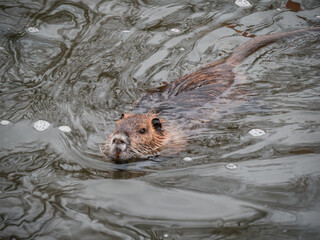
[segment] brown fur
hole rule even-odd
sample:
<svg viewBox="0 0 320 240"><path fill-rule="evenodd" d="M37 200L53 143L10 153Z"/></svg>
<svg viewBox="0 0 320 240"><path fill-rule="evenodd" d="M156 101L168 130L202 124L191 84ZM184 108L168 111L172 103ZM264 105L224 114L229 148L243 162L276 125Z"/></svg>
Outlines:
<svg viewBox="0 0 320 240"><path fill-rule="evenodd" d="M185 144L185 139L181 132L177 129L179 128L172 129L173 126L167 124L167 122L163 119L159 119L157 114L150 112L146 114L134 114L128 113L124 114L123 118L116 122L117 126L116 130L109 137L107 142L107 146L112 146L113 137L118 134L125 133L128 141L128 149L127 149L118 155L116 151L109 151L109 157L116 159L143 158L150 156L155 155L162 150L171 149L171 154L175 152L180 151L184 148ZM161 127L156 128L152 122L155 118L159 120L158 125L161 125Z"/></svg>
<svg viewBox="0 0 320 240"><path fill-rule="evenodd" d="M149 93L137 103L132 112L149 108L148 112L140 114L130 113L125 114L123 118L117 122L117 126L114 132L110 136L106 145L108 157L119 160L126 160L132 158L141 158L156 155L161 151L161 155L165 149L169 154L173 154L183 150L186 144L185 135L181 129L172 121L166 120L158 114L152 113L155 111L160 112L169 104L175 107L182 107L188 108L201 106L207 102L219 96L233 84L234 80L234 68L246 58L254 52L263 47L274 42L291 37L302 35L311 32L320 32L320 27L300 30L290 32L271 34L254 38L239 46L231 56L219 62L210 64L193 73L184 76L167 85L161 93L157 92ZM140 130L145 128L145 132Z"/></svg>

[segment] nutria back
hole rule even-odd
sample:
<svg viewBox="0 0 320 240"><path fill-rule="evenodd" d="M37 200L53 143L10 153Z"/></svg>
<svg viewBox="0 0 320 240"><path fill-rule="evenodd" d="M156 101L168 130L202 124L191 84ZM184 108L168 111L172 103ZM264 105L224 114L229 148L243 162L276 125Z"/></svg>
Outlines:
<svg viewBox="0 0 320 240"><path fill-rule="evenodd" d="M107 151L106 155L113 159L121 161L133 158L142 158L146 156L155 155L162 151L170 149L169 152L173 154L183 150L186 144L185 133L186 129L177 124L175 117L170 116L173 111L185 113L192 108L203 106L206 103L214 100L228 89L234 83L236 66L253 53L265 46L285 39L314 32L320 32L320 27L305 29L290 32L270 34L265 36L259 36L248 41L236 48L232 55L221 61L204 66L197 71L183 76L164 87L162 91L158 91L147 94L135 104L131 112L125 115L117 122L117 126L114 132L109 137L106 145ZM168 115L166 113L169 108Z"/></svg>
<svg viewBox="0 0 320 240"><path fill-rule="evenodd" d="M201 68L197 71L183 76L164 87L161 92L155 92L147 94L135 104L131 111L139 113L144 113L151 111L163 112L167 109L176 109L189 110L196 107L202 106L206 103L214 100L228 89L234 83L235 75L235 68L243 61L252 54L261 48L270 44L286 40L286 39L320 31L320 27L312 28L288 32L271 34L263 36L259 36L249 40L238 47L235 50L229 57L221 61L209 64Z"/></svg>

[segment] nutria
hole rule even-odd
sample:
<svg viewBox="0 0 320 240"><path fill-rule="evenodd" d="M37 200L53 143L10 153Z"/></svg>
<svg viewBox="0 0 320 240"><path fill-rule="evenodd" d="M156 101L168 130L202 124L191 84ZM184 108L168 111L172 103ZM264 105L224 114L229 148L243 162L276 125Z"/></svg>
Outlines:
<svg viewBox="0 0 320 240"><path fill-rule="evenodd" d="M135 105L130 113L122 114L121 118L117 122L117 126L115 130L109 137L105 146L107 148L105 155L110 158L120 162L135 158L143 158L161 153L172 154L177 153L183 149L186 145L185 130L179 123L178 118L185 118L186 113L193 108L200 107L206 103L213 100L219 96L233 84L235 76L234 70L236 66L253 53L259 49L267 45L287 38L320 31L320 27L305 29L294 31L281 33L277 33L253 38L236 48L232 55L221 61L204 66L195 72L182 77L165 86L163 90L148 93L141 99ZM170 109L174 109L175 116L172 116L173 111L166 111ZM182 116L175 113L182 112Z"/></svg>

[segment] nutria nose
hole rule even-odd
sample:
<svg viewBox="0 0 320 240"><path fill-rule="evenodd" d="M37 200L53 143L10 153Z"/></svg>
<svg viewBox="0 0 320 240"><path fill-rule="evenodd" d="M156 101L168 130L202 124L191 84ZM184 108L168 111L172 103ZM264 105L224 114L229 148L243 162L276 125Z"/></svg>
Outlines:
<svg viewBox="0 0 320 240"><path fill-rule="evenodd" d="M113 138L112 143L115 144L126 144L128 142L129 136L127 132L123 131L117 131L113 134Z"/></svg>
<svg viewBox="0 0 320 240"><path fill-rule="evenodd" d="M122 139L118 138L114 138L112 142L114 144L125 144L125 143Z"/></svg>
<svg viewBox="0 0 320 240"><path fill-rule="evenodd" d="M111 144L119 148L119 147L121 148L125 148L127 144L128 146L129 144L129 138L127 133L123 132L117 132L115 133L114 134L112 138L111 143ZM124 149L121 150L124 151Z"/></svg>

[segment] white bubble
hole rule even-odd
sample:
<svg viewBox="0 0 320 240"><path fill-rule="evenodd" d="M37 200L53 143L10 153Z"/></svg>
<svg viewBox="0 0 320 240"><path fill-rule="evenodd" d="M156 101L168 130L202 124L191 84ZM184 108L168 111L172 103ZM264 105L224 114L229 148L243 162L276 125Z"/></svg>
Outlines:
<svg viewBox="0 0 320 240"><path fill-rule="evenodd" d="M250 135L255 137L259 136L263 136L266 132L264 130L258 129L253 129L249 131L249 133Z"/></svg>
<svg viewBox="0 0 320 240"><path fill-rule="evenodd" d="M130 30L124 30L121 32L126 33L130 33Z"/></svg>
<svg viewBox="0 0 320 240"><path fill-rule="evenodd" d="M49 128L50 124L49 122L43 120L39 120L35 122L33 126L36 130L40 132L44 131Z"/></svg>
<svg viewBox="0 0 320 240"><path fill-rule="evenodd" d="M168 238L169 236L169 234L168 233L164 233L163 236L164 238Z"/></svg>
<svg viewBox="0 0 320 240"><path fill-rule="evenodd" d="M281 9L279 8L276 9L277 11L281 11Z"/></svg>
<svg viewBox="0 0 320 240"><path fill-rule="evenodd" d="M182 159L187 162L193 161L192 160L192 158L190 157L186 157Z"/></svg>
<svg viewBox="0 0 320 240"><path fill-rule="evenodd" d="M235 3L237 6L242 7L251 7L252 5L249 1L245 0L236 0Z"/></svg>
<svg viewBox="0 0 320 240"><path fill-rule="evenodd" d="M320 18L320 15L317 15L316 18Z"/></svg>
<svg viewBox="0 0 320 240"><path fill-rule="evenodd" d="M171 28L173 29L170 29L170 31L176 33L180 33L180 30L175 28Z"/></svg>
<svg viewBox="0 0 320 240"><path fill-rule="evenodd" d="M71 132L71 128L68 126L61 126L57 128L60 130L60 131L68 133Z"/></svg>
<svg viewBox="0 0 320 240"><path fill-rule="evenodd" d="M225 166L230 170L234 170L238 168L238 166L236 164L230 163Z"/></svg>
<svg viewBox="0 0 320 240"><path fill-rule="evenodd" d="M10 123L10 121L6 120L1 120L0 124L3 125L9 125Z"/></svg>
<svg viewBox="0 0 320 240"><path fill-rule="evenodd" d="M27 30L32 33L36 33L39 32L39 29L35 27L29 27Z"/></svg>
<svg viewBox="0 0 320 240"><path fill-rule="evenodd" d="M178 49L181 51L184 51L186 49L182 47Z"/></svg>

